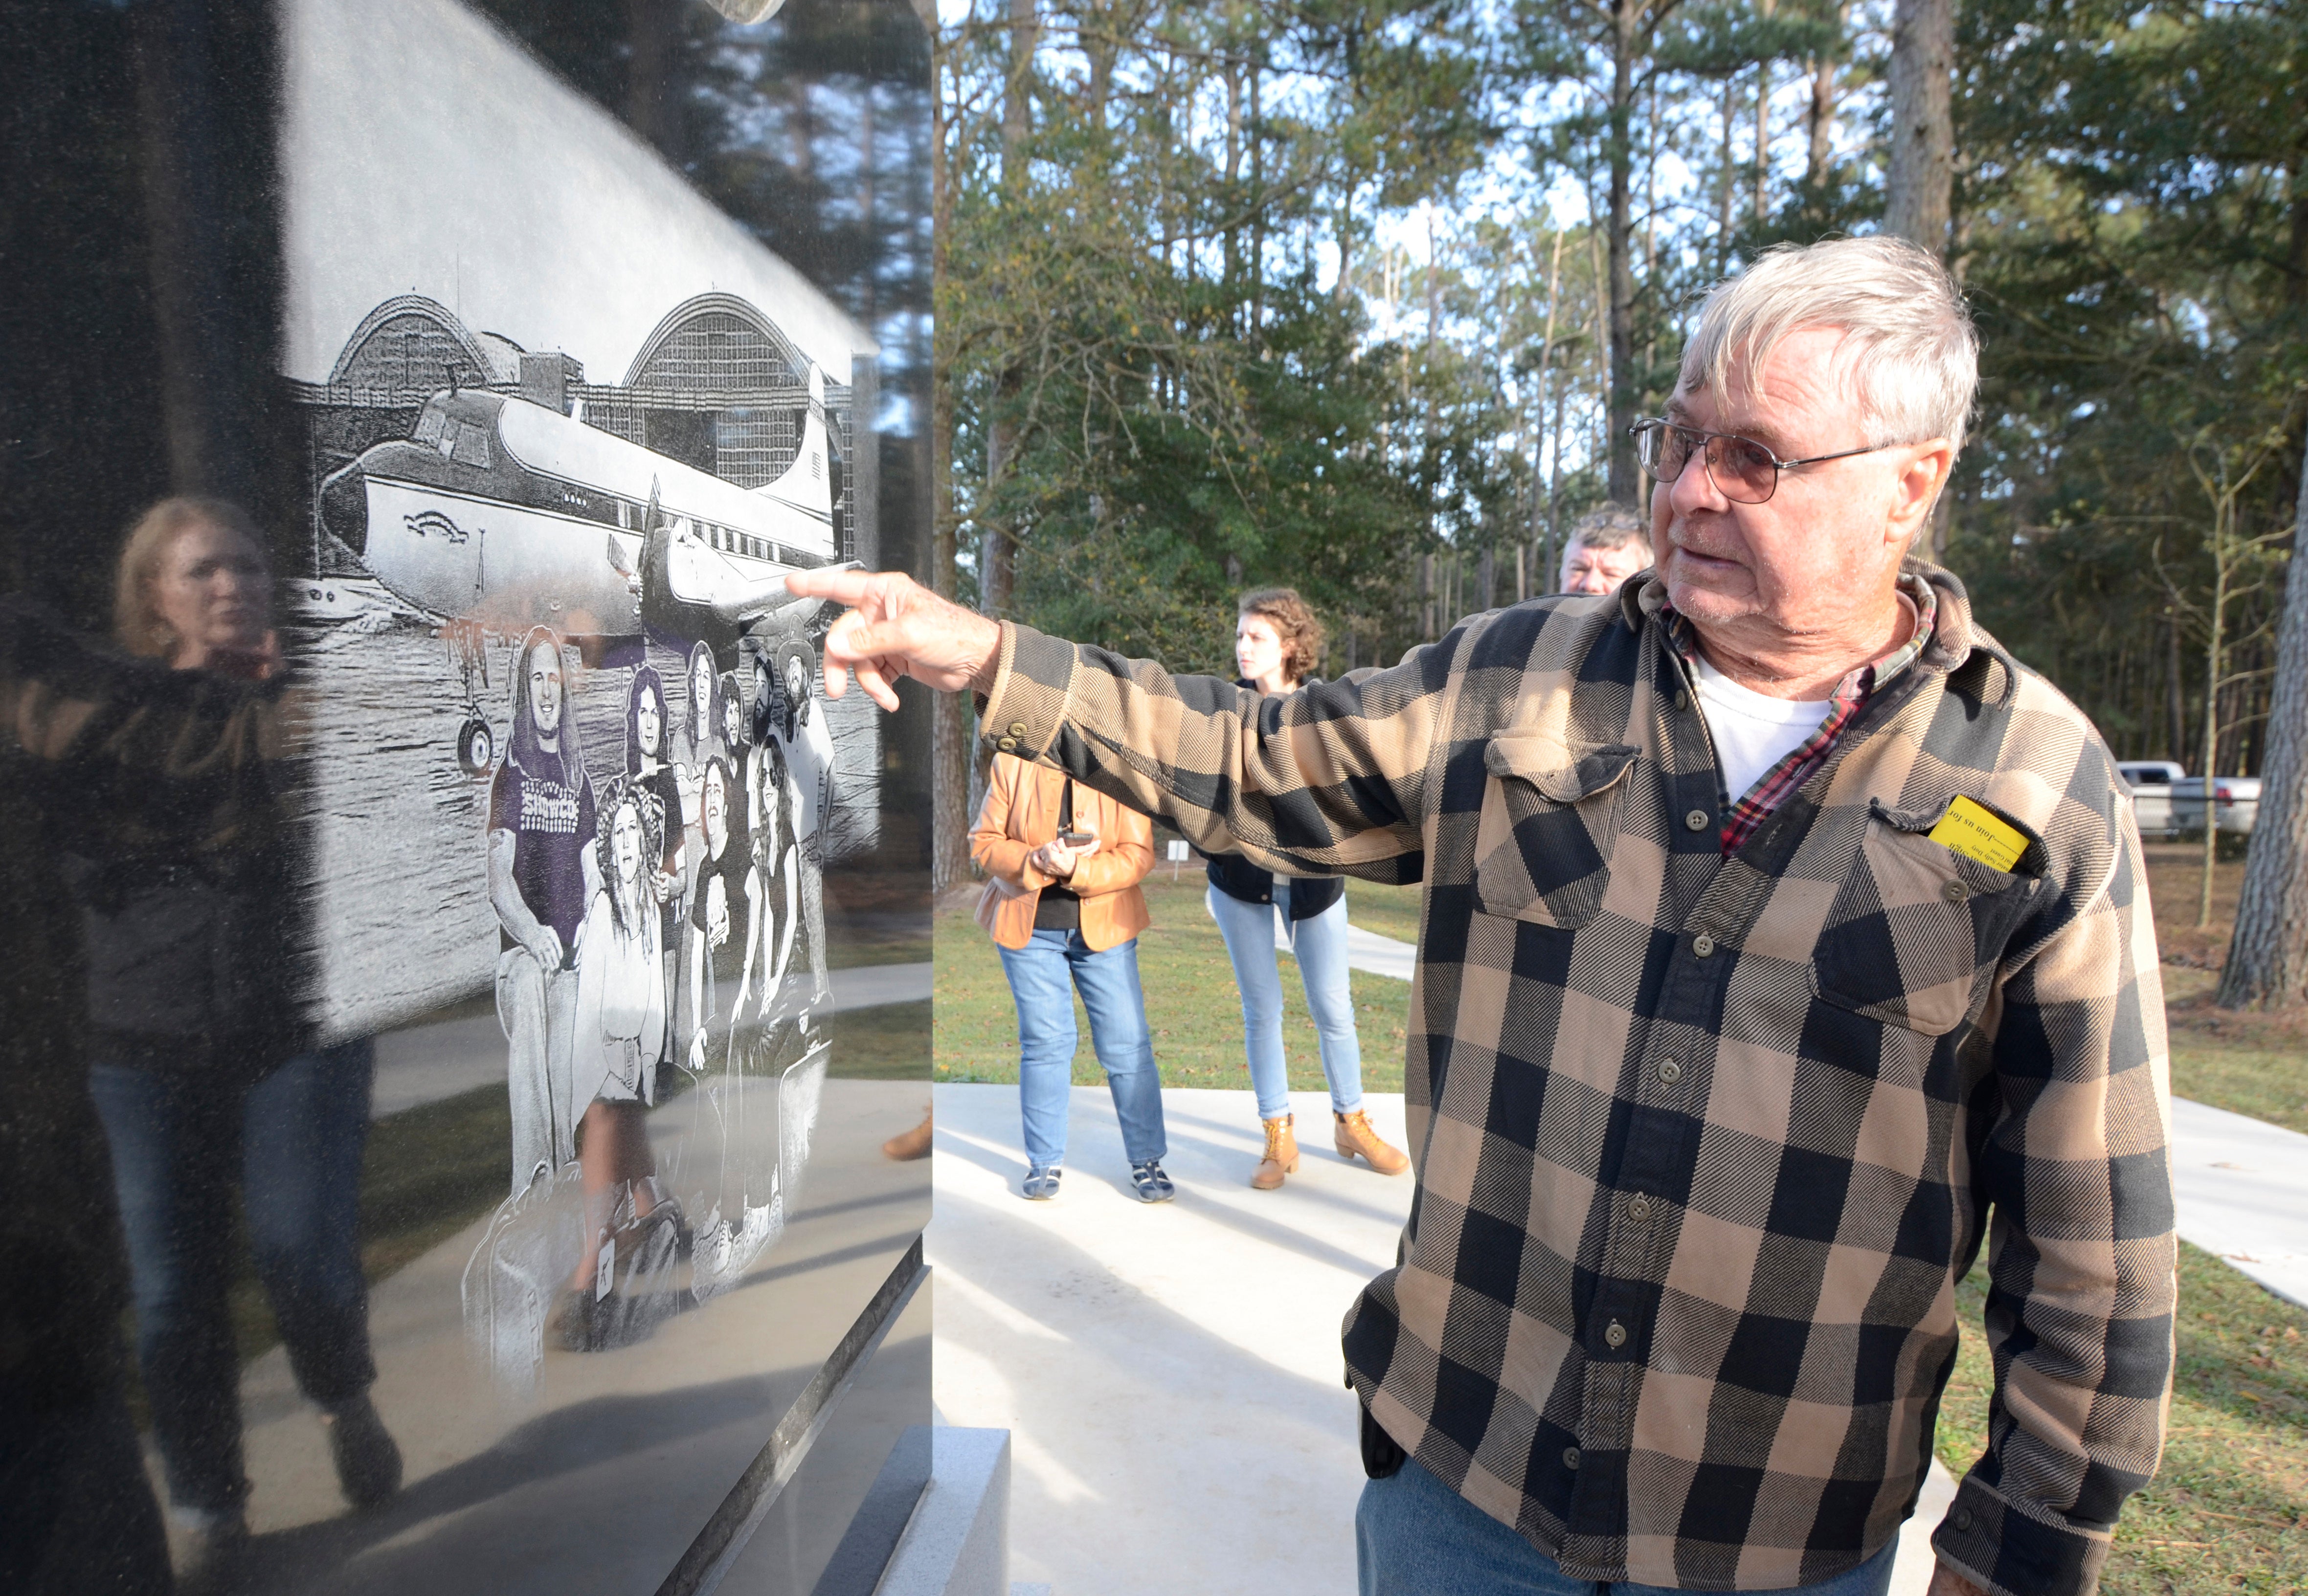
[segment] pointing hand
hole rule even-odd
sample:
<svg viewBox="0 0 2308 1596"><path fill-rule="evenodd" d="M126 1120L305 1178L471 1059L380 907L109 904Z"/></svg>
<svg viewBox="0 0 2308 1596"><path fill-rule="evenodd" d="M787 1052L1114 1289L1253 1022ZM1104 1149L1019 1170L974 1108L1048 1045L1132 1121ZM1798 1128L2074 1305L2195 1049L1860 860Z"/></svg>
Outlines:
<svg viewBox="0 0 2308 1596"><path fill-rule="evenodd" d="M996 622L936 596L900 573L818 570L788 574L788 589L798 596L828 599L850 606L828 632L822 647L824 683L829 699L842 697L851 671L873 700L888 711L898 708L894 680L909 675L940 691L990 688L1001 636Z"/></svg>

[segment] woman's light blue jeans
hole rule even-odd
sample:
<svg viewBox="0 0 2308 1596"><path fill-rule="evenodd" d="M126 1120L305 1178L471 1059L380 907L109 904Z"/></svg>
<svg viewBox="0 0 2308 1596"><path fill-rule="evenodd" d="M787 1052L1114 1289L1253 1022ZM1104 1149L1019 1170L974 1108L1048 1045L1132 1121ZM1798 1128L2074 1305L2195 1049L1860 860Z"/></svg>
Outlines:
<svg viewBox="0 0 2308 1596"><path fill-rule="evenodd" d="M1158 1077L1144 1006L1133 939L1105 951L1091 951L1078 931L1037 930L1023 949L999 948L1018 1013L1023 1132L1029 1163L1038 1167L1063 1163L1065 1152L1072 1068L1079 1040L1072 996L1079 991L1089 1018L1094 1051L1107 1075L1129 1163L1135 1164L1166 1155L1167 1146Z"/></svg>
<svg viewBox="0 0 2308 1596"><path fill-rule="evenodd" d="M1365 1482L1356 1515L1359 1596L1671 1596L1666 1589L1627 1582L1603 1583L1566 1577L1556 1563L1514 1532L1480 1511L1414 1460L1408 1460L1394 1477ZM1786 1596L1885 1596L1899 1545L1896 1539L1873 1557L1842 1575L1788 1589Z"/></svg>
<svg viewBox="0 0 2308 1596"><path fill-rule="evenodd" d="M1360 1051L1351 999L1348 948L1348 910L1344 896L1320 914L1295 922L1287 921L1289 882L1279 877L1274 880L1274 905L1244 903L1210 886L1206 902L1224 937L1241 995L1249 1070L1261 1119L1273 1119L1291 1111L1281 1024L1283 995L1277 959L1275 921L1279 912L1290 928L1290 945L1297 961L1335 1112L1354 1112L1361 1104Z"/></svg>

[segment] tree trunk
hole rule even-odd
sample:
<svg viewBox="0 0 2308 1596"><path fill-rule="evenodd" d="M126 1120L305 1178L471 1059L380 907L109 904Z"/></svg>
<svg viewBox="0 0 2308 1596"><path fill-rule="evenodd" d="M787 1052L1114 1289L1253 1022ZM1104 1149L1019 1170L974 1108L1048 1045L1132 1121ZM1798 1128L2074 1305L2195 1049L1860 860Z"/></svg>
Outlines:
<svg viewBox="0 0 2308 1596"><path fill-rule="evenodd" d="M1545 424L1549 387L1563 385L1554 370L1554 336L1558 308L1563 233L1557 227L1553 242L1547 283L1547 306L1537 377L1533 429L1531 537L1535 545L1544 536L1552 515L1552 493L1548 493L1543 506L1541 469L1546 442L1540 434ZM1530 595L1524 586L1519 553L1518 602ZM1559 451L1559 403L1554 448ZM1552 468L1559 476L1559 459Z"/></svg>
<svg viewBox="0 0 2308 1596"><path fill-rule="evenodd" d="M2184 764L2187 755L2184 692L2179 622L2176 614L2167 608L2166 614L2167 655L2166 682L2169 759Z"/></svg>
<svg viewBox="0 0 2308 1596"><path fill-rule="evenodd" d="M1809 144L1806 172L1806 181L1814 188L1825 183L1832 153L1832 126L1839 94L1837 65L1831 59L1823 56L1813 63L1808 124ZM1839 7L1837 15L1839 23L1844 12Z"/></svg>
<svg viewBox="0 0 2308 1596"><path fill-rule="evenodd" d="M626 0L627 69L624 99L625 118L632 128L669 160L678 164L683 153L677 147L679 127L669 91L685 10L680 0Z"/></svg>
<svg viewBox="0 0 2308 1596"><path fill-rule="evenodd" d="M2295 514L2295 539L2278 628L2277 656L2263 738L2261 802L2245 870L2234 931L2216 1001L2222 1008L2288 1008L2308 1001L2308 454L2304 457Z"/></svg>
<svg viewBox="0 0 2308 1596"><path fill-rule="evenodd" d="M1030 80L1038 35L1036 0L1009 0L1010 60L1002 119L1002 183L1004 203L1017 203L1025 191L1025 146L1030 133ZM989 504L981 517L980 596L983 613L998 617L1008 614L1014 594L1015 538L1005 519ZM998 374L987 425L985 500L994 500L1015 456L1018 441L1012 411L1022 386L1022 375L1013 364Z"/></svg>
<svg viewBox="0 0 2308 1596"><path fill-rule="evenodd" d="M1716 269L1718 278L1728 270L1735 167L1735 142L1736 95L1736 74L1726 73L1722 85L1720 107L1721 136L1720 155L1721 165L1718 194Z"/></svg>
<svg viewBox="0 0 2308 1596"><path fill-rule="evenodd" d="M1615 0L1612 15L1613 78L1608 110L1607 157L1608 160L1608 373L1606 495L1615 502L1633 506L1637 496L1637 470L1632 435L1637 396L1632 368L1632 316L1634 292L1632 256L1632 126L1635 49L1641 0Z"/></svg>
<svg viewBox="0 0 2308 1596"><path fill-rule="evenodd" d="M1891 107L1891 141L1888 161L1885 229L1942 257L1947 251L1953 165L1951 105L1955 0L1897 0L1889 77Z"/></svg>
<svg viewBox="0 0 2308 1596"><path fill-rule="evenodd" d="M2219 723L2218 686L2221 674L2226 591L2224 550L2216 567L2206 648L2207 678L2202 742L2201 801L2204 832L2198 929L2209 928L2211 919L2218 836L2215 794Z"/></svg>
<svg viewBox="0 0 2308 1596"><path fill-rule="evenodd" d="M932 890L934 897L961 879L967 870L969 782L967 717L961 694L942 693L932 695ZM931 408L933 519L930 577L934 591L952 600L958 593L958 539L953 504L952 450L954 415L951 352L941 333L950 334L942 317L934 330ZM948 282L952 196L947 150L950 127L943 80L943 60L934 67L932 170L933 239L932 245L933 307L943 312ZM933 20L931 35L943 43Z"/></svg>
<svg viewBox="0 0 2308 1596"><path fill-rule="evenodd" d="M1755 160L1753 175L1753 217L1759 224L1768 218L1769 184L1770 163L1770 121L1771 64L1768 61L1759 62L1756 93ZM1770 8L1767 4L1763 9L1768 16Z"/></svg>

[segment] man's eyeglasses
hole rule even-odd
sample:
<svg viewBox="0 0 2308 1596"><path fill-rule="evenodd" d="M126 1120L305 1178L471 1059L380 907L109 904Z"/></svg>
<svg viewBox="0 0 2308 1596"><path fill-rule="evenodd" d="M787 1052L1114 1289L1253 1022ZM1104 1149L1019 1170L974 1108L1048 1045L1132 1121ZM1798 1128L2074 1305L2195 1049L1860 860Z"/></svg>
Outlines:
<svg viewBox="0 0 2308 1596"><path fill-rule="evenodd" d="M1641 466L1655 480L1671 485L1679 479L1694 452L1701 452L1709 478L1718 492L1733 502L1760 505L1773 497L1780 474L1794 468L1878 451L1891 444L1874 445L1798 459L1779 459L1763 444L1735 434L1711 433L1658 418L1638 423L1631 429Z"/></svg>

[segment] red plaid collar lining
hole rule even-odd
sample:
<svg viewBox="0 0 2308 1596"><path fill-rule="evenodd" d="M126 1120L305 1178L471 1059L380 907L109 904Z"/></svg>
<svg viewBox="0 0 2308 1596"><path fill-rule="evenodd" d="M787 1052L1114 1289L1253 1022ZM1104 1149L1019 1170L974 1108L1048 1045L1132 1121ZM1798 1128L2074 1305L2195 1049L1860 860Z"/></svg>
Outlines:
<svg viewBox="0 0 2308 1596"><path fill-rule="evenodd" d="M1830 708L1818 730L1767 771L1748 792L1728 806L1721 833L1721 849L1726 857L1739 849L1787 796L1797 791L1823 763L1843 733L1877 688L1894 679L1917 658L1934 632L1937 605L1930 583L1919 576L1908 572L1900 577L1898 590L1914 612L1915 621L1907 640L1892 651L1847 674L1830 692ZM1671 642L1694 678L1701 654L1696 628L1666 603L1660 610Z"/></svg>

